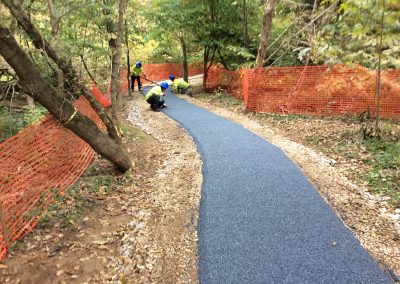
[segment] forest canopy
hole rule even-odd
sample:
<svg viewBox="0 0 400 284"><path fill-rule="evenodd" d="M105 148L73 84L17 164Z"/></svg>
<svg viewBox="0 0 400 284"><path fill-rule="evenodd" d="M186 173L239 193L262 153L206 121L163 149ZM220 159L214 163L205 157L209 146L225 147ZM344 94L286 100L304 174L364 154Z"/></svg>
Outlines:
<svg viewBox="0 0 400 284"><path fill-rule="evenodd" d="M267 48L264 66L290 66L338 63L357 63L370 68L376 68L380 32L383 27L382 54L382 67L387 68L400 68L400 6L396 0L377 1L373 0L279 0L275 4L271 30L267 42ZM164 0L142 1L128 0L126 9L125 26L132 61L139 60L148 63L181 62L183 58L182 42L184 42L189 62L203 62L205 50L210 50L210 55L215 51L214 61L224 65L228 68L253 67L259 43L262 19L264 11L264 1L256 0L242 0L238 1L222 0ZM41 33L69 58L78 69L82 77L88 78L88 71L100 82L107 80L109 76L111 51L108 43L109 38L107 30L110 24L118 15L118 4L114 1L89 1L85 0L59 1L27 1L19 0L24 10ZM1 23L10 28L24 48L46 76L52 77L47 58L39 51L34 49L32 44L3 5L0 5ZM121 64L126 65L126 53L122 52ZM109 9L111 13L105 15L104 8ZM6 66L3 60L0 65Z"/></svg>

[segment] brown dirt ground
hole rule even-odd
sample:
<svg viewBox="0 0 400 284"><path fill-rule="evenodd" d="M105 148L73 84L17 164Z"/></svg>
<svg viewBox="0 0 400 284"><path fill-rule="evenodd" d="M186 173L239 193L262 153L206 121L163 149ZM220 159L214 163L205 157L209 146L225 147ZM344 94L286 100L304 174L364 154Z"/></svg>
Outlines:
<svg viewBox="0 0 400 284"><path fill-rule="evenodd" d="M75 186L56 202L57 206L55 210L50 209L45 221L26 237L15 245L11 253L1 265L0 283L197 283L197 216L202 178L201 173L201 161L191 138L171 120L165 117L162 113L149 111L147 103L136 93L133 100L125 102L123 107L122 128L135 168L124 175L117 175L111 165L101 157L96 157L94 163Z"/></svg>

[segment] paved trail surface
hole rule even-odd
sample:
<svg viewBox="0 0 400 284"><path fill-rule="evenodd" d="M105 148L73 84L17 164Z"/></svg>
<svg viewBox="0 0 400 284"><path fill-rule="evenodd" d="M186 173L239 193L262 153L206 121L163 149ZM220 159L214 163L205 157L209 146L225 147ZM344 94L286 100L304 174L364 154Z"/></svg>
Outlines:
<svg viewBox="0 0 400 284"><path fill-rule="evenodd" d="M198 225L199 243L199 266L201 283L390 283L389 278L361 246L350 230L346 228L295 164L289 160L281 150L241 126L194 105L169 93L167 97L168 108L162 110L165 114L175 120L192 135L197 145L203 161L203 183Z"/></svg>

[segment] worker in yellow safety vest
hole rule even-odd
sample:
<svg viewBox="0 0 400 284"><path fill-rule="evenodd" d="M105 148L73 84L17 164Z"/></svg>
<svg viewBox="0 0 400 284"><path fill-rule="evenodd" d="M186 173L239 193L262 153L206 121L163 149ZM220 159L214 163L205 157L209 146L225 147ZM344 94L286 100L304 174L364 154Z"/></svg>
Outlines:
<svg viewBox="0 0 400 284"><path fill-rule="evenodd" d="M138 88L139 91L141 91L142 87L140 79L141 77L140 78L141 73L146 79L146 75L143 69L141 61L137 61L134 66L131 73L131 88L133 92L134 90L134 84L135 80L137 80Z"/></svg>
<svg viewBox="0 0 400 284"><path fill-rule="evenodd" d="M166 91L169 87L167 82L163 82L159 85L155 86L148 91L145 97L146 101L150 104L150 108L154 111L156 111L160 109L160 108L164 108L166 107L164 97L166 95Z"/></svg>
<svg viewBox="0 0 400 284"><path fill-rule="evenodd" d="M191 97L192 97L192 93L189 90L190 86L188 82L186 82L183 78L175 79L175 77L172 73L169 77L169 78L172 82L172 91L176 93L183 94L187 94Z"/></svg>

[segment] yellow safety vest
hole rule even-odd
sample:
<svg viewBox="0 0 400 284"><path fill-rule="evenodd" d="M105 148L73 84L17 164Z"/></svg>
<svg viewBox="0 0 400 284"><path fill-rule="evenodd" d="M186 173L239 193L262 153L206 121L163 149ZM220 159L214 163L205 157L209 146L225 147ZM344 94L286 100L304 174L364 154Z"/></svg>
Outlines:
<svg viewBox="0 0 400 284"><path fill-rule="evenodd" d="M173 82L173 91L176 92L178 91L178 88L183 88L187 89L189 87L189 83L183 80L183 78L179 78L181 79L175 79Z"/></svg>
<svg viewBox="0 0 400 284"><path fill-rule="evenodd" d="M143 69L142 67L138 68L135 66L134 66L132 70L132 75L135 76L139 76L141 74L145 74Z"/></svg>
<svg viewBox="0 0 400 284"><path fill-rule="evenodd" d="M160 86L156 86L152 88L151 88L147 93L145 97L146 100L152 96L153 95L157 95L161 97L161 95L163 92Z"/></svg>

